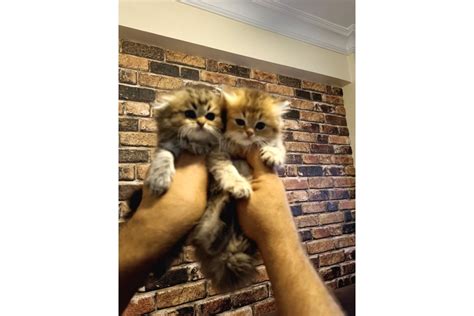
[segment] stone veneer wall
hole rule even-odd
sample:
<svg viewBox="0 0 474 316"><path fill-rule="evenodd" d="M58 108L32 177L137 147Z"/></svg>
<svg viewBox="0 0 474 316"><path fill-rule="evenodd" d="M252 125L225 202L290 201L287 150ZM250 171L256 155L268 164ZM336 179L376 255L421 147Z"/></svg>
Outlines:
<svg viewBox="0 0 474 316"><path fill-rule="evenodd" d="M193 56L159 47L121 40L119 59L119 220L125 221L130 212L125 201L136 188L141 186L157 142L156 125L150 109L150 103L160 93L194 83L223 84L256 88L287 98L291 103L292 110L285 117L285 143L288 153L286 166L280 171L302 243L315 267L330 288L336 288L355 283L355 174L341 88L298 79L214 60L199 56ZM191 246L187 246L172 268L162 279L158 280L151 275L144 286L140 288L126 310L125 315L205 315L223 313L227 315L262 315L275 310L271 286L263 264L258 267L259 273L253 285L231 293L218 293L201 274Z"/></svg>

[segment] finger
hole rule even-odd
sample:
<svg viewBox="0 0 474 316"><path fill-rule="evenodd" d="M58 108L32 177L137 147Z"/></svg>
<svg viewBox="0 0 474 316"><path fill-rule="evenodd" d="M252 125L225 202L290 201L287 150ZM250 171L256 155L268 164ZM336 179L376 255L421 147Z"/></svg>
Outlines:
<svg viewBox="0 0 474 316"><path fill-rule="evenodd" d="M263 163L260 156L260 149L256 146L252 146L252 147L247 154L246 158L248 163L253 169L253 174L254 178L256 178L263 174L272 173L274 173L274 171Z"/></svg>

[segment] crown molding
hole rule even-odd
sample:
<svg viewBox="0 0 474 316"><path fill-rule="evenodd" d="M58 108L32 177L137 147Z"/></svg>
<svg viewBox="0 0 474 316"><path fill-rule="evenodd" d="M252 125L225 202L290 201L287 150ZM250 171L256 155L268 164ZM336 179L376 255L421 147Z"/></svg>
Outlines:
<svg viewBox="0 0 474 316"><path fill-rule="evenodd" d="M303 11L293 8L276 0L255 0L243 2L227 1L199 0L178 0L178 2L189 5L245 23L273 32L301 41L340 53L348 55L354 52L355 48L355 26L344 27Z"/></svg>

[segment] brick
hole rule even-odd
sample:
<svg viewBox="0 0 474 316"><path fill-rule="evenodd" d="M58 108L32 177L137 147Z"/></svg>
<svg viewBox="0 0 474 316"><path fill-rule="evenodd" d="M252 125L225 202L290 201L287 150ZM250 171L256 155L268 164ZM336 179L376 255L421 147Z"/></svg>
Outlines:
<svg viewBox="0 0 474 316"><path fill-rule="evenodd" d="M149 158L149 152L146 150L136 150L124 149L120 149L119 152L119 161L120 163L139 162L148 162Z"/></svg>
<svg viewBox="0 0 474 316"><path fill-rule="evenodd" d="M146 280L144 285L146 291L150 291L164 288L184 283L190 280L188 273L188 267L173 267L164 274L162 276L161 273L156 275L152 274Z"/></svg>
<svg viewBox="0 0 474 316"><path fill-rule="evenodd" d="M334 267L322 268L318 271L321 278L325 281L331 280L341 276L341 267L337 266Z"/></svg>
<svg viewBox="0 0 474 316"><path fill-rule="evenodd" d="M288 164L301 164L303 161L302 156L298 154L287 154L286 156L285 163Z"/></svg>
<svg viewBox="0 0 474 316"><path fill-rule="evenodd" d="M326 213L320 214L320 224L322 225L336 223L343 222L344 219L343 214L342 212L337 212L333 213Z"/></svg>
<svg viewBox="0 0 474 316"><path fill-rule="evenodd" d="M301 204L302 212L305 214L311 213L315 213L324 212L326 209L326 202L308 202L310 203L305 203Z"/></svg>
<svg viewBox="0 0 474 316"><path fill-rule="evenodd" d="M311 95L311 99L314 101L322 101L322 95L318 93L312 92Z"/></svg>
<svg viewBox="0 0 474 316"><path fill-rule="evenodd" d="M285 171L286 176L290 176L289 177L293 176L297 176L297 167L293 165L286 165L285 167L284 165Z"/></svg>
<svg viewBox="0 0 474 316"><path fill-rule="evenodd" d="M356 260L356 253L355 248L351 248L349 249L345 249L343 250L345 255L346 261Z"/></svg>
<svg viewBox="0 0 474 316"><path fill-rule="evenodd" d="M311 100L311 94L310 92L298 89L295 89L295 96L299 98L308 99L306 100Z"/></svg>
<svg viewBox="0 0 474 316"><path fill-rule="evenodd" d="M337 105L344 105L343 98L339 96L328 95L324 95L323 101L329 103Z"/></svg>
<svg viewBox="0 0 474 316"><path fill-rule="evenodd" d="M120 166L119 167L119 180L134 180L135 176L135 169L133 165L122 165Z"/></svg>
<svg viewBox="0 0 474 316"><path fill-rule="evenodd" d="M279 75L278 78L279 83L290 87L299 88L301 87L301 80L299 79L294 78L281 75Z"/></svg>
<svg viewBox="0 0 474 316"><path fill-rule="evenodd" d="M276 74L263 71L259 70L252 69L251 72L250 77L257 80L262 81L273 83L277 83L278 81L277 76Z"/></svg>
<svg viewBox="0 0 474 316"><path fill-rule="evenodd" d="M162 49L160 48L143 44L134 42L125 41L123 42L122 43L122 52L128 54L134 55L151 59L159 60L163 60L164 53Z"/></svg>
<svg viewBox="0 0 474 316"><path fill-rule="evenodd" d="M323 171L322 167L318 166L299 166L298 169L298 175L301 176L309 176L307 177L321 176L323 175Z"/></svg>
<svg viewBox="0 0 474 316"><path fill-rule="evenodd" d="M134 192L142 188L142 185L136 184L119 184L119 200L128 200Z"/></svg>
<svg viewBox="0 0 474 316"><path fill-rule="evenodd" d="M206 297L205 281L197 281L199 282L188 283L183 285L179 285L160 290L155 293L157 293L156 306L159 308L161 308L178 305Z"/></svg>
<svg viewBox="0 0 474 316"><path fill-rule="evenodd" d="M288 130L299 130L301 128L299 122L294 120L283 120L284 125L283 129Z"/></svg>
<svg viewBox="0 0 474 316"><path fill-rule="evenodd" d="M179 52L167 50L166 53L166 61L169 62L186 65L191 66L198 68L206 68L206 61L204 58L196 56L189 55Z"/></svg>
<svg viewBox="0 0 474 316"><path fill-rule="evenodd" d="M320 144L310 144L310 148L311 152L316 153L329 154L333 154L335 151L333 146L332 145Z"/></svg>
<svg viewBox="0 0 474 316"><path fill-rule="evenodd" d="M183 82L181 79L169 77L165 77L160 75L153 75L143 74L141 73L138 80L139 84L145 86L151 87L159 89L175 89L183 87Z"/></svg>
<svg viewBox="0 0 474 316"><path fill-rule="evenodd" d="M137 119L129 118L119 118L119 131L138 131L138 121Z"/></svg>
<svg viewBox="0 0 474 316"><path fill-rule="evenodd" d="M305 201L308 199L308 195L306 191L289 191L291 192L286 192L288 201L290 203L301 201Z"/></svg>
<svg viewBox="0 0 474 316"><path fill-rule="evenodd" d="M285 148L286 148L288 152L309 152L310 150L310 144L305 143L293 142L285 142Z"/></svg>
<svg viewBox="0 0 474 316"><path fill-rule="evenodd" d="M336 164L349 165L353 164L353 157L349 155L347 156L343 156L340 155L336 156L332 156L332 162Z"/></svg>
<svg viewBox="0 0 474 316"><path fill-rule="evenodd" d="M123 68L127 68L132 69L146 71L148 70L148 60L144 58L123 54L119 54L119 66Z"/></svg>
<svg viewBox="0 0 474 316"><path fill-rule="evenodd" d="M339 130L338 134L342 136L349 136L349 131L347 127L339 127L338 130Z"/></svg>
<svg viewBox="0 0 474 316"><path fill-rule="evenodd" d="M334 290L335 289L337 289L337 280L333 280L329 281L326 281L325 283L327 287Z"/></svg>
<svg viewBox="0 0 474 316"><path fill-rule="evenodd" d="M312 239L312 235L310 231L311 230L306 230L298 232L300 233L300 237L301 241L307 241Z"/></svg>
<svg viewBox="0 0 474 316"><path fill-rule="evenodd" d="M344 275L351 274L355 273L355 262L350 262L352 263L344 263L341 265L342 273L340 274Z"/></svg>
<svg viewBox="0 0 474 316"><path fill-rule="evenodd" d="M119 85L119 99L122 100L140 101L143 102L150 102L155 100L155 91L149 89L143 88L133 87L129 86Z"/></svg>
<svg viewBox="0 0 474 316"><path fill-rule="evenodd" d="M332 236L332 237L341 235L342 233L342 226L338 225L330 225L328 226L312 228L311 231L313 238L317 239L324 238Z"/></svg>
<svg viewBox="0 0 474 316"><path fill-rule="evenodd" d="M293 108L304 110L315 110L315 106L314 102L303 100L297 99L295 99L291 101L291 105L289 105Z"/></svg>
<svg viewBox="0 0 474 316"><path fill-rule="evenodd" d="M118 113L119 115L123 115L124 114L123 107L123 102L120 102L119 100L118 105Z"/></svg>
<svg viewBox="0 0 474 316"><path fill-rule="evenodd" d="M322 239L324 240L311 241L306 244L308 253L311 254L316 254L324 252L335 249L336 247L335 242L331 239Z"/></svg>
<svg viewBox="0 0 474 316"><path fill-rule="evenodd" d="M266 285L259 285L236 292L231 295L232 307L239 307L250 304L268 297L268 290Z"/></svg>
<svg viewBox="0 0 474 316"><path fill-rule="evenodd" d="M351 209L355 209L355 200L344 200L339 202L339 207L341 210Z"/></svg>
<svg viewBox="0 0 474 316"><path fill-rule="evenodd" d="M335 107L331 105L325 104L319 104L318 102L317 107L317 109L322 112L325 113L335 113Z"/></svg>
<svg viewBox="0 0 474 316"><path fill-rule="evenodd" d="M329 143L334 144L346 144L346 145L350 143L349 137L345 136L343 136L329 135Z"/></svg>
<svg viewBox="0 0 474 316"><path fill-rule="evenodd" d="M332 87L332 94L339 96L343 96L343 89L339 87Z"/></svg>
<svg viewBox="0 0 474 316"><path fill-rule="evenodd" d="M189 68L181 67L181 77L186 79L198 81L199 79L199 72L198 70Z"/></svg>
<svg viewBox="0 0 474 316"><path fill-rule="evenodd" d="M286 190L290 190L307 189L308 187L308 183L306 178L284 178L282 180Z"/></svg>
<svg viewBox="0 0 474 316"><path fill-rule="evenodd" d="M314 122L324 122L324 114L315 112L301 111L300 114L300 119L302 120Z"/></svg>
<svg viewBox="0 0 474 316"><path fill-rule="evenodd" d="M267 83L269 84L266 84L266 88L269 93L273 93L281 95L289 96L293 96L294 95L293 90L292 88L280 85Z"/></svg>
<svg viewBox="0 0 474 316"><path fill-rule="evenodd" d="M321 267L326 266L333 265L344 261L345 259L344 251L340 251L336 252L324 254L319 255L319 263Z"/></svg>
<svg viewBox="0 0 474 316"><path fill-rule="evenodd" d="M158 142L157 136L155 133L151 133L129 132L121 132L119 135L119 141L121 145L130 146L138 146L153 147L157 146L157 140Z"/></svg>
<svg viewBox="0 0 474 316"><path fill-rule="evenodd" d="M316 226L319 225L319 219L318 215L303 215L295 218L295 222L298 228L308 227L312 226Z"/></svg>
<svg viewBox="0 0 474 316"><path fill-rule="evenodd" d="M133 297L125 310L122 315L125 316L131 316L140 315L151 312L155 309L155 293L145 293L143 294L137 294Z"/></svg>
<svg viewBox="0 0 474 316"><path fill-rule="evenodd" d="M175 77L179 76L179 68L178 66L165 63L157 62L152 61L151 63L150 61L150 72L157 74L160 74L170 76L175 76Z"/></svg>
<svg viewBox="0 0 474 316"><path fill-rule="evenodd" d="M309 81L303 80L302 83L302 88L321 92L326 92L326 85Z"/></svg>
<svg viewBox="0 0 474 316"><path fill-rule="evenodd" d="M317 143L326 144L330 143L329 142L329 135L319 134L318 134L316 139Z"/></svg>
<svg viewBox="0 0 474 316"><path fill-rule="evenodd" d="M302 157L304 163L309 164L328 164L332 163L331 155L317 154L303 154Z"/></svg>
<svg viewBox="0 0 474 316"><path fill-rule="evenodd" d="M302 214L302 209L301 205L294 205L290 206L291 211L293 216L298 216Z"/></svg>
<svg viewBox="0 0 474 316"><path fill-rule="evenodd" d="M277 310L276 303L274 298L269 298L265 300L260 302L259 302L254 305L254 316L264 316L269 314L276 315Z"/></svg>
<svg viewBox="0 0 474 316"><path fill-rule="evenodd" d="M329 201L327 204L327 211L330 212L338 211L338 201Z"/></svg>
<svg viewBox="0 0 474 316"><path fill-rule="evenodd" d="M149 116L150 114L150 106L148 103L140 102L126 101L128 102L124 102L124 108L125 112L127 115L140 116Z"/></svg>
<svg viewBox="0 0 474 316"><path fill-rule="evenodd" d="M301 121L300 124L302 132L303 131L311 132L314 133L318 133L319 131L319 125L315 123Z"/></svg>
<svg viewBox="0 0 474 316"><path fill-rule="evenodd" d="M348 247L355 246L355 236L353 235L349 236L343 236L335 240L338 249L339 248L343 248Z"/></svg>
<svg viewBox="0 0 474 316"><path fill-rule="evenodd" d="M132 84L136 84L137 82L137 75L136 71L134 71L126 69L119 69L119 82L123 83Z"/></svg>
<svg viewBox="0 0 474 316"><path fill-rule="evenodd" d="M218 70L218 62L216 60L208 59L206 65L206 69L210 71L217 72Z"/></svg>
<svg viewBox="0 0 474 316"><path fill-rule="evenodd" d="M205 71L201 71L201 80L215 84L223 84L231 86L235 86L237 81L238 80L234 77L223 74Z"/></svg>
<svg viewBox="0 0 474 316"><path fill-rule="evenodd" d="M312 142L315 140L315 136L314 133L302 132L294 131L296 132L292 132L293 138L293 140L297 141L308 142Z"/></svg>
<svg viewBox="0 0 474 316"><path fill-rule="evenodd" d="M345 175L343 166L326 166L324 169L324 175L327 176L341 176Z"/></svg>
<svg viewBox="0 0 474 316"><path fill-rule="evenodd" d="M346 118L340 116L332 115L325 115L326 123L334 125L343 126L347 126L347 123Z"/></svg>
<svg viewBox="0 0 474 316"><path fill-rule="evenodd" d="M253 281L253 283L259 283L270 280L267 272L265 266L257 266L256 269L257 273Z"/></svg>
<svg viewBox="0 0 474 316"><path fill-rule="evenodd" d="M347 190L339 189L335 189L330 192L330 199L349 199L350 197L350 192Z"/></svg>
<svg viewBox="0 0 474 316"><path fill-rule="evenodd" d="M336 126L326 125L320 125L321 134L322 133L329 134L338 134L339 132L338 128Z"/></svg>
<svg viewBox="0 0 474 316"><path fill-rule="evenodd" d="M299 119L300 117L300 112L296 110L290 110L286 112L283 116L284 119Z"/></svg>
<svg viewBox="0 0 474 316"><path fill-rule="evenodd" d="M328 200L329 198L329 191L325 190L308 190L308 199L311 201L319 201Z"/></svg>
<svg viewBox="0 0 474 316"><path fill-rule="evenodd" d="M328 188L333 187L333 179L329 177L316 177L312 178L309 178L308 180L310 189L311 188L317 188L315 189L324 188Z"/></svg>
<svg viewBox="0 0 474 316"><path fill-rule="evenodd" d="M248 306L234 310L221 313L220 313L216 315L223 316L252 316L252 309Z"/></svg>
<svg viewBox="0 0 474 316"><path fill-rule="evenodd" d="M250 78L250 69L246 67L239 66L220 62L218 65L218 71L222 73L229 74L236 76L248 78Z"/></svg>
<svg viewBox="0 0 474 316"><path fill-rule="evenodd" d="M337 154L342 154L346 155L348 154L352 154L352 151L351 146L345 145L335 145L334 148L334 153Z"/></svg>
<svg viewBox="0 0 474 316"><path fill-rule="evenodd" d="M353 177L335 177L337 178L333 178L335 188L336 187L354 187L355 185L355 178Z"/></svg>
<svg viewBox="0 0 474 316"><path fill-rule="evenodd" d="M353 214L355 215L355 212L347 211L345 211L344 214L344 222L351 222L355 220L355 217L354 218Z"/></svg>
<svg viewBox="0 0 474 316"><path fill-rule="evenodd" d="M334 113L345 116L346 115L346 111L344 106L336 106L335 109Z"/></svg>
<svg viewBox="0 0 474 316"><path fill-rule="evenodd" d="M237 80L237 87L245 87L260 90L265 90L265 84L258 81L251 80L239 78Z"/></svg>
<svg viewBox="0 0 474 316"><path fill-rule="evenodd" d="M350 234L355 232L355 223L347 223L349 224L345 224L342 226L343 234Z"/></svg>
<svg viewBox="0 0 474 316"><path fill-rule="evenodd" d="M149 132L156 132L158 129L157 123L155 119L140 119L139 121L140 127L140 131Z"/></svg>
<svg viewBox="0 0 474 316"><path fill-rule="evenodd" d="M227 296L221 296L217 297L209 298L203 302L199 303L195 305L196 316L200 316L213 315L231 309L232 306L230 296L226 295Z"/></svg>
<svg viewBox="0 0 474 316"><path fill-rule="evenodd" d="M346 175L355 176L355 169L353 165L348 165L350 166L346 166L345 169L345 173Z"/></svg>
<svg viewBox="0 0 474 316"><path fill-rule="evenodd" d="M142 180L144 180L148 171L150 164L138 164L140 165L136 165L137 175L137 179Z"/></svg>

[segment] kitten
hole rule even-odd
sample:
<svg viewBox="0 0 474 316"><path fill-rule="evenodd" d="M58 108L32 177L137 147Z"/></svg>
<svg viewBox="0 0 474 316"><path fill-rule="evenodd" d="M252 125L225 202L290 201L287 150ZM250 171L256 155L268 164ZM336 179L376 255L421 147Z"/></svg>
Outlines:
<svg viewBox="0 0 474 316"><path fill-rule="evenodd" d="M157 150L153 159L145 182L154 194L161 195L169 188L175 171L174 160L182 150L187 150L195 154L206 154L220 143L224 126L221 116L221 96L210 88L200 87L202 88L185 88L161 97L161 102L155 104L154 108L159 130L158 135L159 141Z"/></svg>
<svg viewBox="0 0 474 316"><path fill-rule="evenodd" d="M255 275L255 256L256 248L255 243L244 236L238 223L234 198L249 198L251 191L250 181L251 177L251 169L244 160L232 160L231 156L239 156L246 152L252 144L259 146L262 160L270 167L278 166L284 163L286 153L283 143L281 130L283 126L282 115L288 109L289 102L277 99L266 93L256 90L243 88L235 89L224 88L221 92L225 100L226 130L224 134L223 148L218 148L210 153L208 159L208 167L212 177L207 208L202 218L193 232L193 242L196 247L196 254L201 263L201 268L204 274L212 279L214 286L225 291L232 290L250 283Z"/></svg>

